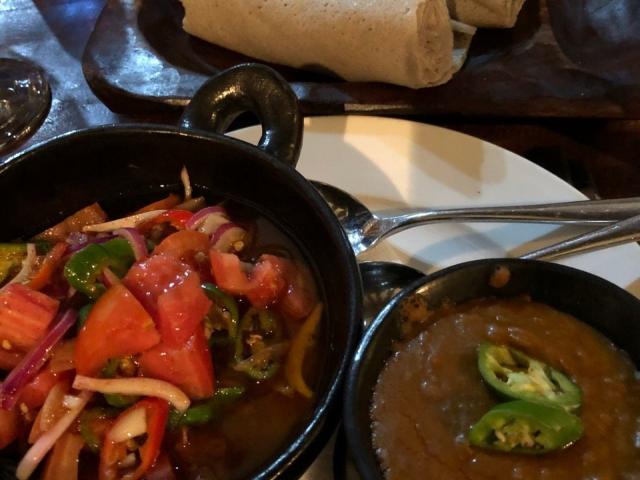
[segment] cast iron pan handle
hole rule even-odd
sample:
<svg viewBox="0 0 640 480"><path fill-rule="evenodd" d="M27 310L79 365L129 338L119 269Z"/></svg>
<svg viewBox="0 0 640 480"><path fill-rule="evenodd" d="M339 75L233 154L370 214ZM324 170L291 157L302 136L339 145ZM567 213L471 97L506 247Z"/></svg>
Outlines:
<svg viewBox="0 0 640 480"><path fill-rule="evenodd" d="M297 98L284 78L274 70L264 65L248 63L235 66L218 74L209 80L197 91L180 119L180 129L201 130L223 134L238 115L245 112L252 112L257 115L262 125L263 131L258 147L277 159L295 167L301 149L303 120L298 106Z"/></svg>

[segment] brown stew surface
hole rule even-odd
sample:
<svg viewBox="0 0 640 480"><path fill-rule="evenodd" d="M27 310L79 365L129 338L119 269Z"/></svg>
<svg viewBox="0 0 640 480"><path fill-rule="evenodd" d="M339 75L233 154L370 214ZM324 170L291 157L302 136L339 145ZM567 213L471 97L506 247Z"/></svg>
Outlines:
<svg viewBox="0 0 640 480"><path fill-rule="evenodd" d="M373 443L387 479L455 479L628 480L640 478L640 377L628 356L592 328L570 316L525 298L476 301L428 314L420 299L414 298L405 305L407 341L400 344L380 375L373 397L372 416ZM496 453L469 446L466 437L471 426L499 401L483 382L477 367L477 346L485 341L512 346L568 374L582 388L584 397L580 416L584 424L585 435L575 444L561 451L535 456Z"/></svg>

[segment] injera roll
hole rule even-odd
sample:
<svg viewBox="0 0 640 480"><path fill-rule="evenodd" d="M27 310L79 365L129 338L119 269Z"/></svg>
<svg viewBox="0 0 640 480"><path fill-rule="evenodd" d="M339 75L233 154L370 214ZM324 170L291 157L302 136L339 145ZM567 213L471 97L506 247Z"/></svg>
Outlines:
<svg viewBox="0 0 640 480"><path fill-rule="evenodd" d="M461 65L474 30L473 27L453 30L445 0L182 0L185 10L184 27L187 32L212 43L261 60L310 70L329 71L349 81L378 81L418 88L445 83Z"/></svg>

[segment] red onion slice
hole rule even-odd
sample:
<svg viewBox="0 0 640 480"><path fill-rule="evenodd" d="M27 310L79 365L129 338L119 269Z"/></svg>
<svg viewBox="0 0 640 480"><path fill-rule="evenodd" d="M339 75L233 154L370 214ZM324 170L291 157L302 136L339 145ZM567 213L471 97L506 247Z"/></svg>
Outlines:
<svg viewBox="0 0 640 480"><path fill-rule="evenodd" d="M93 236L77 232L76 231L77 235L70 242L71 236L66 240L70 245L67 250L66 254L69 255L74 253L82 249L91 244L98 243L104 243L114 238L114 235L98 236Z"/></svg>
<svg viewBox="0 0 640 480"><path fill-rule="evenodd" d="M226 210L222 207L218 205L219 206L212 206L204 208L195 213L186 223L185 226L186 229L194 230L198 228L208 215L215 214L219 214L226 218L227 216Z"/></svg>
<svg viewBox="0 0 640 480"><path fill-rule="evenodd" d="M237 225L231 222L228 222L218 227L217 230L213 233L210 244L212 248L225 253L229 252L234 243L243 240L246 234L246 231Z"/></svg>
<svg viewBox="0 0 640 480"><path fill-rule="evenodd" d="M65 334L75 323L77 315L73 309L69 309L61 315L59 320L54 327L50 329L33 349L29 351L17 366L8 375L0 387L0 407L9 411L14 406L24 386L35 378L48 359L52 352L53 348L62 338Z"/></svg>
<svg viewBox="0 0 640 480"><path fill-rule="evenodd" d="M114 234L123 238L128 241L133 251L136 261L140 261L145 259L147 257L148 253L145 239L136 229L132 228L123 228L113 231Z"/></svg>

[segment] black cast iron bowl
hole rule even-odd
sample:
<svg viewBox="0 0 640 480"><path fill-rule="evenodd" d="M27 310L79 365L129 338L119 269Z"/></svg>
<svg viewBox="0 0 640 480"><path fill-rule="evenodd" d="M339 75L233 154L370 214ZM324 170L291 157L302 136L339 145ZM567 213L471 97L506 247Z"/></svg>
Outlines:
<svg viewBox="0 0 640 480"><path fill-rule="evenodd" d="M347 375L344 410L344 425L350 450L362 479L380 480L384 478L371 442L370 408L373 390L380 373L391 354L393 342L400 339L400 331L395 310L402 301L415 294L422 295L430 309L436 309L444 303L457 304L471 300L489 297L502 298L528 294L534 300L551 306L560 311L568 313L598 330L629 354L636 366L640 368L640 300L621 288L606 280L586 272L561 265L539 261L515 259L487 259L464 263L447 268L410 284L394 297L375 319L361 340ZM498 266L506 266L511 272L511 280L503 288L493 288L488 280ZM567 339L569 346L572 339Z"/></svg>
<svg viewBox="0 0 640 480"><path fill-rule="evenodd" d="M210 80L195 95L177 127L139 126L109 126L76 132L53 139L11 158L0 166L0 202L4 216L0 226L0 240L27 238L96 200L110 213L121 214L146 201L157 199L169 191L181 191L179 172L185 164L195 189L199 193L234 199L257 210L276 224L294 240L311 263L325 306L325 338L327 349L316 391L316 406L311 417L286 447L280 450L253 478L257 479L294 478L308 466L319 451L337 423L342 380L355 345L361 316L361 283L356 262L347 239L334 215L313 187L294 168L301 147L302 121L295 97L285 81L272 70L260 65L244 65L224 72ZM245 111L255 112L263 126L263 135L258 147L221 135L236 116Z"/></svg>

